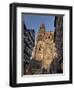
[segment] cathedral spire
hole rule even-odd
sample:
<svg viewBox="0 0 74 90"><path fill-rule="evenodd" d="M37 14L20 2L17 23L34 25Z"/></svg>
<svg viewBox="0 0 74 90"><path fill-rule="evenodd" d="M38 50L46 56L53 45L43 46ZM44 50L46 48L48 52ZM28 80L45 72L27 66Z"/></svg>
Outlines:
<svg viewBox="0 0 74 90"><path fill-rule="evenodd" d="M41 24L40 26L40 30L38 31L42 32L45 32L45 24Z"/></svg>

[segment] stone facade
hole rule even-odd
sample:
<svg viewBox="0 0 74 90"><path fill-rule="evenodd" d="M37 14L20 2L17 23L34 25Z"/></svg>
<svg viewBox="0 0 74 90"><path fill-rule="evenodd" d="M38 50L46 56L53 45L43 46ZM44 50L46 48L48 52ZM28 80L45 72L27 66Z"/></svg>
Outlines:
<svg viewBox="0 0 74 90"><path fill-rule="evenodd" d="M40 27L37 37L36 42L36 44L33 51L32 56L33 59L39 61L43 62L42 63L41 69L45 69L49 74L50 68L50 66L53 60L57 55L54 41L54 32L51 32L47 31L49 32L45 31L45 26L43 23Z"/></svg>

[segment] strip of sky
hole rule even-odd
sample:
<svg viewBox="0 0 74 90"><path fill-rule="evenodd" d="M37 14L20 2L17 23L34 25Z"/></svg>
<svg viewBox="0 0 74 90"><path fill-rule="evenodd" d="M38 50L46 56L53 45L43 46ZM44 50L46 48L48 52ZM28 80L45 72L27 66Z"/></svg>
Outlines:
<svg viewBox="0 0 74 90"><path fill-rule="evenodd" d="M37 31L38 33L39 28L41 24L45 24L46 31L54 31L54 24L55 16L51 15L40 15L36 14L38 15L34 14L23 14L22 17L23 15L22 19L23 17L23 21L27 28L30 29L34 29L36 33Z"/></svg>

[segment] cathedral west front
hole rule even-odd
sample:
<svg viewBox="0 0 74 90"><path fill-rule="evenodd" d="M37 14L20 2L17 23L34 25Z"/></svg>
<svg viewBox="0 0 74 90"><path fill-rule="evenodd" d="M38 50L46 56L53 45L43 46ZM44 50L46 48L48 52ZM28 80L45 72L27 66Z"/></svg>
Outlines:
<svg viewBox="0 0 74 90"><path fill-rule="evenodd" d="M56 49L54 41L54 32L48 31L46 31L44 23L43 25L42 23L37 34L36 41L33 52L32 53L32 59L37 61L41 61L42 65L41 64L41 69L45 69L48 73L49 72L50 66L54 58L57 57Z"/></svg>

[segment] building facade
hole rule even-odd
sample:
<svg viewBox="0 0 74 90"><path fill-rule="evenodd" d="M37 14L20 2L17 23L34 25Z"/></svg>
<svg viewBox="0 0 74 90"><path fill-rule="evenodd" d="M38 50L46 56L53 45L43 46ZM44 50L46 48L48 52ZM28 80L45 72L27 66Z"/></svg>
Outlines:
<svg viewBox="0 0 74 90"><path fill-rule="evenodd" d="M57 54L56 55L56 50L54 40L54 32L50 32L49 30L48 33L45 29L45 25L43 23L40 27L37 37L36 42L35 48L33 52L32 57L34 60L41 61L42 63L41 69L46 71L48 74L50 70L50 66L53 60L53 59Z"/></svg>
<svg viewBox="0 0 74 90"><path fill-rule="evenodd" d="M55 46L57 49L57 56L58 54L57 58L54 59L51 66L51 73L63 73L63 16L55 16L55 20L54 24L55 28L54 38Z"/></svg>
<svg viewBox="0 0 74 90"><path fill-rule="evenodd" d="M22 67L23 65L22 70L22 74L27 74L28 68L29 68L29 64L31 60L32 53L35 41L35 31L32 29L27 29L24 23L23 28L22 35L23 33L22 38L22 55L23 63Z"/></svg>

